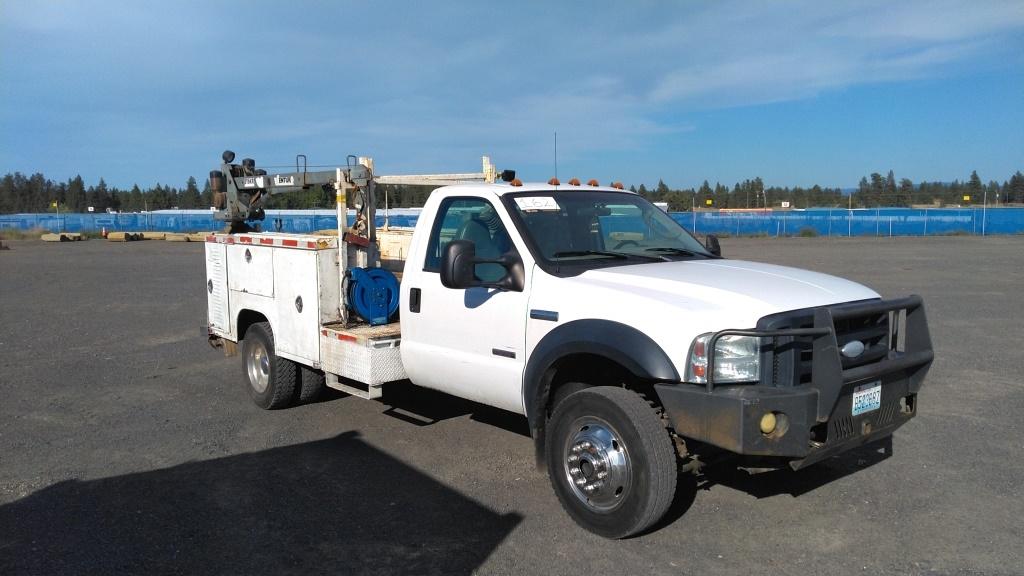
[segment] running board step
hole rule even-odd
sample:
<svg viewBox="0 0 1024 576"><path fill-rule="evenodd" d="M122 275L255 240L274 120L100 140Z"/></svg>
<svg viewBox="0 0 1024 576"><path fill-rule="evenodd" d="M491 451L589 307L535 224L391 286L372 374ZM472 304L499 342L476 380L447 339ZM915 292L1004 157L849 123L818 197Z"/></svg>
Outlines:
<svg viewBox="0 0 1024 576"><path fill-rule="evenodd" d="M350 380L342 382L337 375L328 372L325 374L326 378L326 385L331 388L351 395L366 399L375 399L382 397L382 388L383 384L377 385L369 385Z"/></svg>

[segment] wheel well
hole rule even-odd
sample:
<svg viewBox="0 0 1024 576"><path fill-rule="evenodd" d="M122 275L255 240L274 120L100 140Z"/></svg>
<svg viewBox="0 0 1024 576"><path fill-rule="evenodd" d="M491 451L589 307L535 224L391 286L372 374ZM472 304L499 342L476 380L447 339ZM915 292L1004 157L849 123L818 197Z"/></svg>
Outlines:
<svg viewBox="0 0 1024 576"><path fill-rule="evenodd" d="M602 356L591 354L573 354L557 360L549 369L545 376L548 381L545 407L546 415L550 416L556 404L565 396L581 388L592 386L609 385L622 385L627 377L632 377L621 365Z"/></svg>
<svg viewBox="0 0 1024 576"><path fill-rule="evenodd" d="M545 403L546 414L549 416L554 409L555 403L570 393L582 388L593 386L619 386L636 391L649 398L656 399L652 385L638 378L622 365L606 357L594 354L579 353L569 355L558 360L551 366L545 375L547 383L547 397Z"/></svg>
<svg viewBox="0 0 1024 576"><path fill-rule="evenodd" d="M261 322L266 322L267 318L262 314L252 310L246 309L239 312L238 318L236 323L238 339L240 342L244 337L246 332L251 325Z"/></svg>

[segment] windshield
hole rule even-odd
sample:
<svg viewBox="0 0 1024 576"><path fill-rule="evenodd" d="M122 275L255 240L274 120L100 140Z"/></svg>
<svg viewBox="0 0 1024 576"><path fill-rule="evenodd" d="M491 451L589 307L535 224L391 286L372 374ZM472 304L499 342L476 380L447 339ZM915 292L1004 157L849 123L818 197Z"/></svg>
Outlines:
<svg viewBox="0 0 1024 576"><path fill-rule="evenodd" d="M532 192L510 195L509 208L522 224L523 232L538 257L548 264L634 264L642 262L712 257L696 239L663 211L636 194L621 192L568 190Z"/></svg>

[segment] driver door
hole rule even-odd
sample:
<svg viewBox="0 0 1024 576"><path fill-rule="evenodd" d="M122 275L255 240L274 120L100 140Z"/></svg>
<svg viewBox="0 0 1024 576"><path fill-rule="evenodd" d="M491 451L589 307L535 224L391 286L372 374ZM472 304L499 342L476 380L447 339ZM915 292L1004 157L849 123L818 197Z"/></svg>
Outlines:
<svg viewBox="0 0 1024 576"><path fill-rule="evenodd" d="M410 282L407 301L402 310L402 358L407 373L413 383L523 414L521 390L525 361L525 335L528 303L526 293L481 287L454 289L444 287L440 280L440 259L448 242L458 239L474 242L478 258L497 258L508 251L520 255L529 253L512 239L508 232L512 227L501 208L481 197L450 197L441 200L425 251L420 253L422 271L405 281ZM496 281L505 275L505 268L496 264L478 264L475 273L481 280ZM526 285L529 286L531 267L526 265ZM417 301L416 312L409 307L409 300Z"/></svg>

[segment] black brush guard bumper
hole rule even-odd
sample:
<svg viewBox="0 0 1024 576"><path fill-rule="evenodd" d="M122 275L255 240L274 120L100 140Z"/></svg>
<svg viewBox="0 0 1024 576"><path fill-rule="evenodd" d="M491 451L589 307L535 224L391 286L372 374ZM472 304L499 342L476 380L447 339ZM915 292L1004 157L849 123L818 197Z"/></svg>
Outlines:
<svg viewBox="0 0 1024 576"><path fill-rule="evenodd" d="M785 457L796 470L838 453L888 436L916 414L916 396L934 357L921 297L915 296L891 300L874 300L813 308L765 317L754 330L726 330L715 333L708 342L708 372L706 385L683 383L655 384L655 388L677 435L706 443L743 455ZM810 341L810 382L781 382L766 373L765 361L772 362L772 353L762 354L762 380L760 384L715 385L713 373L715 342L724 335L760 336L770 351L795 340ZM845 368L840 353L840 342L858 335L837 334L836 324L853 319L888 315L886 349L877 361ZM853 417L852 398L855 386L881 382L881 407ZM761 432L761 419L768 411L777 414L780 428L770 435ZM798 328L771 328L790 317L802 319Z"/></svg>

